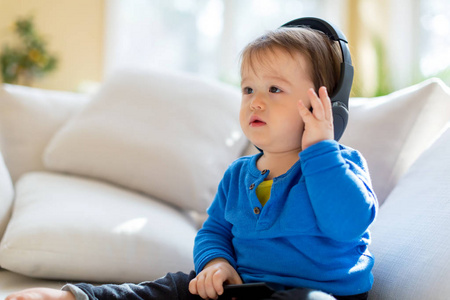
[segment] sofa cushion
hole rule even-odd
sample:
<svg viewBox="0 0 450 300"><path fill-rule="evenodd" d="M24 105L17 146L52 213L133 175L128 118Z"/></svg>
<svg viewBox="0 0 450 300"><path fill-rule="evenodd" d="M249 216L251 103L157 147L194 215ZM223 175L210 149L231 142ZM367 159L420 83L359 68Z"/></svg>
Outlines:
<svg viewBox="0 0 450 300"><path fill-rule="evenodd" d="M396 299L447 299L450 294L450 286L447 281L450 276L450 240L448 236L450 225L450 157L449 153L450 145L450 128L434 143L430 149L423 153L399 182L380 210L376 220L371 229L372 233L372 240L371 251L375 257L375 265L373 271L375 279L374 285L370 298L383 300Z"/></svg>
<svg viewBox="0 0 450 300"><path fill-rule="evenodd" d="M362 152L368 163L374 189L377 195L380 204L382 204L400 178L417 158L432 142L436 138L450 118L450 90L440 79L431 79L411 87L398 91L386 96L371 99L365 98L353 98L350 102L350 116L348 126L342 138L341 142Z"/></svg>
<svg viewBox="0 0 450 300"><path fill-rule="evenodd" d="M0 240L1 240L9 220L11 212L14 193L13 185L8 171L4 162L3 157L0 150Z"/></svg>
<svg viewBox="0 0 450 300"><path fill-rule="evenodd" d="M13 215L0 245L0 267L29 276L42 278L106 282L139 282L157 278L170 271L188 271L192 269L192 250L196 229L188 218L178 210L138 194L115 187L108 184L72 176L40 172L26 174L17 183Z"/></svg>
<svg viewBox="0 0 450 300"><path fill-rule="evenodd" d="M3 154L6 165L14 183L23 174L30 171L40 171L45 170L42 161L42 155L44 150L51 138L55 133L66 121L71 115L77 112L88 100L88 95L59 91L53 91L14 85L4 84L0 89L0 149Z"/></svg>
<svg viewBox="0 0 450 300"><path fill-rule="evenodd" d="M240 94L238 90L226 85L208 81L189 74L158 72L160 71L123 71L117 73L106 81L98 93L79 115L75 117L56 134L45 152L45 166L53 170L98 178L139 191L183 208L204 212L214 197L218 184L227 166L242 153L247 143L240 129L238 118L240 103Z"/></svg>

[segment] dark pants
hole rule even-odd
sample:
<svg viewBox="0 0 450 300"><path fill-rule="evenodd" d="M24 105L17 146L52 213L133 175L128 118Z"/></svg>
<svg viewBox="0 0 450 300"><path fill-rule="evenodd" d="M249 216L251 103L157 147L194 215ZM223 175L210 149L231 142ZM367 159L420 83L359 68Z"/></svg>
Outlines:
<svg viewBox="0 0 450 300"><path fill-rule="evenodd" d="M189 283L197 274L193 271L187 274L181 272L175 273L168 273L166 276L154 281L145 282L138 284L125 284L117 285L109 284L97 286L82 283L76 285L88 295L90 300L100 300L104 299L113 300L154 300L158 299L171 300L201 300L200 296L190 294L188 289ZM347 300L366 300L369 293L349 296L334 296L315 290L300 288L293 289L276 292L268 299L279 300Z"/></svg>

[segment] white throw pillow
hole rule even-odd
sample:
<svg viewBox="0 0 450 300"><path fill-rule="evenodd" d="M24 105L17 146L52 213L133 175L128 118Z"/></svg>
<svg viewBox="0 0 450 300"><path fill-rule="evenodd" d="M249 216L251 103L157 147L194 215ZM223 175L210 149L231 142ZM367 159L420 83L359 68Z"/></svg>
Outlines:
<svg viewBox="0 0 450 300"><path fill-rule="evenodd" d="M1 151L0 152L0 242L4 232L8 223L10 216L11 212L14 193L13 185L8 171L5 165Z"/></svg>
<svg viewBox="0 0 450 300"><path fill-rule="evenodd" d="M16 196L13 215L0 245L0 267L28 276L41 278L104 282L138 282L155 279L173 271L189 271L193 268L192 251L196 228L184 214L174 208L138 194L96 181L64 175L41 172L25 174L16 184Z"/></svg>
<svg viewBox="0 0 450 300"><path fill-rule="evenodd" d="M448 280L450 276L450 195L450 128L433 144L431 148L424 152L398 183L380 210L376 220L371 229L372 233L372 240L371 251L375 257L375 265L373 271L375 279L373 289L370 296L370 300L419 299L448 299L450 294L450 286Z"/></svg>
<svg viewBox="0 0 450 300"><path fill-rule="evenodd" d="M88 100L88 96L71 92L55 91L5 84L0 89L0 148L12 179L14 183L23 174L30 171L39 171L44 170L42 159L43 151L54 134L72 114L76 113Z"/></svg>
<svg viewBox="0 0 450 300"><path fill-rule="evenodd" d="M348 126L340 142L361 151L368 163L374 189L376 193L380 204L382 204L400 178L417 158L435 139L441 131L443 127L450 119L450 90L440 79L431 79L411 87L398 91L386 96L375 98L353 98L350 102L350 114Z"/></svg>
<svg viewBox="0 0 450 300"><path fill-rule="evenodd" d="M123 71L117 73L104 83L99 92L80 114L76 116L55 135L45 152L45 166L53 170L98 178L139 191L183 208L204 212L212 200L220 180L228 165L242 153L247 143L240 129L238 118L240 103L240 94L238 90L227 85L209 81L187 74L152 71Z"/></svg>

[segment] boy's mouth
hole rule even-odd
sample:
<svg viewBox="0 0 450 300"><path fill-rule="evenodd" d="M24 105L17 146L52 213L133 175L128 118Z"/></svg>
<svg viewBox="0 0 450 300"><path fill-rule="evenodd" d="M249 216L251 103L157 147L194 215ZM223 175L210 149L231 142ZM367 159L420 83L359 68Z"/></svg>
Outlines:
<svg viewBox="0 0 450 300"><path fill-rule="evenodd" d="M265 122L259 117L255 115L252 115L250 120L249 125L252 127L258 127L266 125L266 122Z"/></svg>

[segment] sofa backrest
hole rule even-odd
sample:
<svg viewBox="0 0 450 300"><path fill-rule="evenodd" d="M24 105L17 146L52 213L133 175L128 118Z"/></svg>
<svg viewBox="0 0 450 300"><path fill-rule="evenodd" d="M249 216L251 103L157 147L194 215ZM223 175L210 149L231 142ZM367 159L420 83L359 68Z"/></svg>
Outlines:
<svg viewBox="0 0 450 300"><path fill-rule="evenodd" d="M368 163L372 178L373 185L381 205L385 200L400 178L423 151L430 145L450 119L450 92L448 87L439 79L430 79L414 86L406 88L385 96L374 98L351 98L350 103L350 116L348 126L340 142L361 151ZM70 92L54 91L4 84L0 89L0 148L13 182L26 172L45 170L42 160L43 151L53 136L67 120L81 110L90 100L89 96ZM258 153L254 146L249 145L243 155Z"/></svg>
<svg viewBox="0 0 450 300"><path fill-rule="evenodd" d="M424 150L426 150L441 133L443 129L450 120L450 89L440 79L431 79L421 83L395 92L385 96L374 98L354 98L350 100L350 114L348 126L340 142L360 151L367 160L372 179L373 186L381 206L399 180Z"/></svg>

